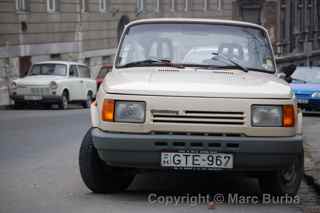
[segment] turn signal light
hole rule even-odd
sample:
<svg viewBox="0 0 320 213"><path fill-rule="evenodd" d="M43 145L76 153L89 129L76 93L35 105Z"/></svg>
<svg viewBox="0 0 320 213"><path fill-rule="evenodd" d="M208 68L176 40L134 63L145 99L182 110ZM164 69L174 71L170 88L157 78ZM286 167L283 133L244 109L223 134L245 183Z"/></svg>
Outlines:
<svg viewBox="0 0 320 213"><path fill-rule="evenodd" d="M294 106L292 105L284 105L283 108L283 127L294 127L295 125L295 117Z"/></svg>
<svg viewBox="0 0 320 213"><path fill-rule="evenodd" d="M114 100L106 99L105 99L103 103L102 110L102 120L104 121L113 122L114 120L114 116L115 102Z"/></svg>

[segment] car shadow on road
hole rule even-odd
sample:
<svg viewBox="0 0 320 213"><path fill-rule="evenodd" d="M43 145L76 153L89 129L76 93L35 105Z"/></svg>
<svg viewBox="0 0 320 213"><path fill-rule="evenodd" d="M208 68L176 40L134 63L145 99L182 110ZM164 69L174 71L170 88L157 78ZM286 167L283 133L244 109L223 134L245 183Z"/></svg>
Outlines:
<svg viewBox="0 0 320 213"><path fill-rule="evenodd" d="M125 202L129 201L134 202L148 202L149 196L181 197L186 196L185 197L200 196L205 197L209 196L209 200L212 200L215 195L222 194L225 198L230 194L236 194L239 196L260 196L260 190L257 179L248 177L241 175L234 175L212 174L209 175L175 174L151 173L149 174L145 174L137 175L135 179L128 189L124 192L108 195L95 195L107 198Z"/></svg>

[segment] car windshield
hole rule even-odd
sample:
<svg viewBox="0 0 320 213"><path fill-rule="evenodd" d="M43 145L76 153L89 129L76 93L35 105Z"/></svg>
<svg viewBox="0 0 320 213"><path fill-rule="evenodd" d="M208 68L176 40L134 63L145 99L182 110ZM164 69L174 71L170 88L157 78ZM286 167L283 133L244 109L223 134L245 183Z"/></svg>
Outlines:
<svg viewBox="0 0 320 213"><path fill-rule="evenodd" d="M230 25L189 23L159 23L155 24L142 24L134 25L127 29L118 54L116 65L118 68L130 65L137 66L157 66L170 63L172 65L176 64L188 66L192 66L225 67L235 65L228 60L223 60L216 55L222 55L226 59L231 59L246 68L254 70L260 70L270 72L275 72L274 61L270 45L264 31L260 29L252 27Z"/></svg>
<svg viewBox="0 0 320 213"><path fill-rule="evenodd" d="M66 76L67 72L67 66L63 64L35 64L37 65L33 65L31 70L29 74L30 75L47 75L62 76Z"/></svg>
<svg viewBox="0 0 320 213"><path fill-rule="evenodd" d="M292 83L311 83L320 84L320 68L298 67L291 77L292 79Z"/></svg>

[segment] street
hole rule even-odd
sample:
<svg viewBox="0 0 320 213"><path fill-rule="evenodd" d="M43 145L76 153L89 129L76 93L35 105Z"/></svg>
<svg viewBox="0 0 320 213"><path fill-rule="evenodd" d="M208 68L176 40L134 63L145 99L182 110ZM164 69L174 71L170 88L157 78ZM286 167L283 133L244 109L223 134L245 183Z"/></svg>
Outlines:
<svg viewBox="0 0 320 213"><path fill-rule="evenodd" d="M83 183L80 176L78 166L78 152L81 141L86 131L90 126L90 118L89 111L81 109L59 110L34 110L0 110L0 140L1 144L0 153L0 213L41 212L50 212L54 213L63 212L102 212L106 213L129 212L262 212L304 212L304 208L318 206L320 201L312 187L303 182L299 192L300 205L240 205L221 204L210 210L205 203L198 205L183 204L166 206L160 203L148 203L148 197L150 193L162 195L177 195L192 194L196 195L201 192L251 194L259 194L259 188L255 179L245 178L240 176L226 177L220 175L216 177L166 174L157 173L138 175L128 191L118 194L106 195L92 194ZM304 128L320 122L320 117L304 117ZM318 131L307 131L306 139L317 138Z"/></svg>

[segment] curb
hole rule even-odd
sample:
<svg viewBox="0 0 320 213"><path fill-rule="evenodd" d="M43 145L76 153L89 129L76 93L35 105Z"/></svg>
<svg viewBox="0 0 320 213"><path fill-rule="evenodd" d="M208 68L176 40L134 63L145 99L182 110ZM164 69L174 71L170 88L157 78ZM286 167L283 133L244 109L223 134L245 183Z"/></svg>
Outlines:
<svg viewBox="0 0 320 213"><path fill-rule="evenodd" d="M320 184L316 182L315 178L312 176L305 173L304 174L304 179L305 179L307 184L313 187L315 191L319 196L320 194Z"/></svg>
<svg viewBox="0 0 320 213"><path fill-rule="evenodd" d="M318 195L320 195L320 184L318 180L314 177L315 175L314 173L315 169L315 165L314 160L311 153L312 147L310 144L306 143L304 145L305 156L304 154L304 161L305 165L304 166L304 175L303 175L306 182L309 186L313 187L313 188Z"/></svg>

